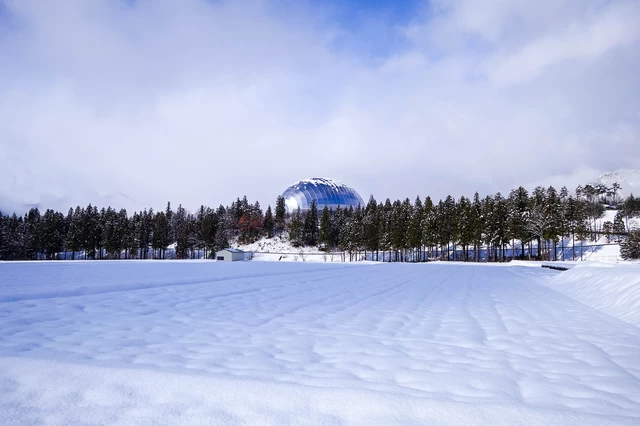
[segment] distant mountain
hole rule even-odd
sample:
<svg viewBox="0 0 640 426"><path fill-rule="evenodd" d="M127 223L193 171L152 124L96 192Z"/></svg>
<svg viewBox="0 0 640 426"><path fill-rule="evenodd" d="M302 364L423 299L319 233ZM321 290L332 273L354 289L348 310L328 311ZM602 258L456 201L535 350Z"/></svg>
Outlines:
<svg viewBox="0 0 640 426"><path fill-rule="evenodd" d="M640 196L640 170L630 169L621 169L615 171L606 173L600 176L598 183L606 184L609 188L615 181L621 186L621 190L619 192L619 196L626 197L633 193L636 196Z"/></svg>

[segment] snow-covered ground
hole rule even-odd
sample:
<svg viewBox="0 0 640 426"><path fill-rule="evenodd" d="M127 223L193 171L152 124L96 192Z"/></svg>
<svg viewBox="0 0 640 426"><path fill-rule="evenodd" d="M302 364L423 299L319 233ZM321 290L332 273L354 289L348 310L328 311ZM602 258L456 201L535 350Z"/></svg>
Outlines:
<svg viewBox="0 0 640 426"><path fill-rule="evenodd" d="M626 263L616 265L593 262L578 263L567 273L560 274L547 282L548 286L572 298L636 326L640 328L640 264Z"/></svg>
<svg viewBox="0 0 640 426"><path fill-rule="evenodd" d="M601 285L622 272L626 280L640 275L639 266L600 268L603 275L590 280L580 274L581 265L568 272L520 266L443 263L419 264L338 264L251 262L228 263L210 262L99 261L73 262L0 263L0 424L142 424L146 425L239 424L325 424L586 425L590 424L635 425L640 424L640 329L636 319L623 313L637 305L616 306L619 287ZM568 290L574 280L594 289L588 297ZM625 290L625 297L640 293L637 280ZM607 294L598 304L598 294Z"/></svg>

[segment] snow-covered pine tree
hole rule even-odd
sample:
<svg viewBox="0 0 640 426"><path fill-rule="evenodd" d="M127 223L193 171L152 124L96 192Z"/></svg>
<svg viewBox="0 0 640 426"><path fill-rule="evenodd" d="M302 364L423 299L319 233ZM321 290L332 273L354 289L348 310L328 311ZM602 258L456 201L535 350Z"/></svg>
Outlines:
<svg viewBox="0 0 640 426"><path fill-rule="evenodd" d="M627 238L620 242L620 249L621 257L625 260L633 260L640 259L640 229L636 229L628 233Z"/></svg>
<svg viewBox="0 0 640 426"><path fill-rule="evenodd" d="M612 233L616 235L616 240L619 241L621 240L621 236L626 233L626 229L624 219L623 220L624 214L620 211L615 215L614 220L612 226Z"/></svg>

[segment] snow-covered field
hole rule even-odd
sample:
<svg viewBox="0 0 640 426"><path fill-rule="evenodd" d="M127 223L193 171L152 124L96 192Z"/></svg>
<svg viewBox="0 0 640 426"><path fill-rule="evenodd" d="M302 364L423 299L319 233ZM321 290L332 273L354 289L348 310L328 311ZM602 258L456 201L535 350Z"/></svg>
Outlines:
<svg viewBox="0 0 640 426"><path fill-rule="evenodd" d="M555 425L640 424L640 330L637 318L623 314L637 305L620 305L619 287L602 283L618 275L621 267L600 268L599 278L587 279L589 267L580 265L567 272L520 266L459 264L343 264L248 262L233 263L207 262L102 261L81 262L0 263L0 425L137 424L151 425L236 424L258 425L355 424ZM640 293L638 280L626 287L623 300ZM640 275L637 264L622 271L627 280ZM593 289L589 292L578 293L579 282Z"/></svg>

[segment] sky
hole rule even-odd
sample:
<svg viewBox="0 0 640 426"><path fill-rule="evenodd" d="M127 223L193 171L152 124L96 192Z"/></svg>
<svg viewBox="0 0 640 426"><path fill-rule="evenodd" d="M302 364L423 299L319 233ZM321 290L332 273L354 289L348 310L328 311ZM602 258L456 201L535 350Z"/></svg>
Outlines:
<svg viewBox="0 0 640 426"><path fill-rule="evenodd" d="M123 0L46 2L33 0L0 0L0 209L6 212L34 205L66 211L69 206L95 204L130 209L163 208L167 201L194 210L201 205L226 205L244 195L265 207L294 182L314 175L335 178L355 188L366 201L372 193L378 201L430 196L434 198L510 191L515 186L549 185L574 187L609 171L640 166L640 3L635 0L416 0L402 1L182 0Z"/></svg>

